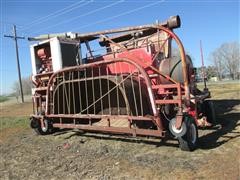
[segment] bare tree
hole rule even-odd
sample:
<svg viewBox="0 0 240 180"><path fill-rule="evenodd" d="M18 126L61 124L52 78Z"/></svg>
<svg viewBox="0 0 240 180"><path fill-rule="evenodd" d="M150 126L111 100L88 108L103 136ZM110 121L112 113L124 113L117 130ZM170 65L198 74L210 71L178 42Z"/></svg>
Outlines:
<svg viewBox="0 0 240 180"><path fill-rule="evenodd" d="M223 76L225 71L224 62L222 61L222 57L220 56L218 52L219 50L220 49L216 49L215 51L211 53L210 57L212 61L214 66L215 66L218 79L221 80L223 79Z"/></svg>
<svg viewBox="0 0 240 180"><path fill-rule="evenodd" d="M237 42L234 42L230 43L224 43L211 54L211 59L213 63L216 68L218 77L220 80L222 79L224 74L229 74L230 76L233 80L237 78L240 71L240 48L240 44Z"/></svg>
<svg viewBox="0 0 240 180"><path fill-rule="evenodd" d="M222 53L221 51L223 57L225 58L225 62L227 70L233 80L237 78L238 73L240 72L240 54L240 44L236 42L234 42L232 43L225 44L221 47L223 48Z"/></svg>
<svg viewBox="0 0 240 180"><path fill-rule="evenodd" d="M26 77L24 78L22 78L22 82L23 92L24 95L28 95L31 94L32 83L30 79L31 78ZM17 98L18 97L20 92L19 82L17 81L15 81L12 88L13 88L14 94Z"/></svg>
<svg viewBox="0 0 240 180"><path fill-rule="evenodd" d="M213 77L216 77L217 76L217 72L216 67L212 66L207 66L205 69L206 76L207 80L208 80Z"/></svg>

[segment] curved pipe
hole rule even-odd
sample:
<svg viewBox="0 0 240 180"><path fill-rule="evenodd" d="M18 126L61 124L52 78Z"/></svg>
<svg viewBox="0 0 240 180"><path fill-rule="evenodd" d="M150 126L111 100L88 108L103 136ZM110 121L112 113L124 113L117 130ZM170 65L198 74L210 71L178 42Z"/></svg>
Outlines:
<svg viewBox="0 0 240 180"><path fill-rule="evenodd" d="M176 34L172 31L162 26L157 26L155 27L163 31L164 31L170 35L176 42L179 48L181 58L182 66L182 71L184 80L184 84L185 96L188 103L189 105L190 97L189 85L188 78L187 69L186 56L185 51L183 45L181 41Z"/></svg>
<svg viewBox="0 0 240 180"><path fill-rule="evenodd" d="M181 41L175 33L169 29L163 26L159 25L154 25L156 26L152 26L152 28L155 28L163 31L170 35L170 37L174 39L176 42L178 46L180 53L182 65L182 69L184 84L185 96L187 103L188 106L190 102L190 94L189 87L188 76L187 69L186 56L185 51L183 45ZM149 66L149 68L150 68L158 73L162 76L174 83L178 83L170 77L165 75L156 68L152 66ZM140 62L144 63L144 59L140 59L139 57L134 56L133 58L137 58L139 59L142 61Z"/></svg>

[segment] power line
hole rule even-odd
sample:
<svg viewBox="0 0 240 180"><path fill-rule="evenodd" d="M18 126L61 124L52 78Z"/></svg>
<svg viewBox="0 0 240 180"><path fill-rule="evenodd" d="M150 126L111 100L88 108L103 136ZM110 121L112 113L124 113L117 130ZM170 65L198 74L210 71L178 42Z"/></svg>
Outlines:
<svg viewBox="0 0 240 180"><path fill-rule="evenodd" d="M45 28L40 29L37 31L33 32L33 34L41 31L44 30L54 27L58 26L58 25L67 23L72 21L86 16L102 10L113 6L120 3L124 2L124 0L120 0L120 1L115 2L111 4L104 6L100 8L98 8L94 10L87 13L83 14L79 16L76 16L70 19L63 21L60 22L51 26L49 26Z"/></svg>
<svg viewBox="0 0 240 180"><path fill-rule="evenodd" d="M32 0L21 0L21 2L25 2L36 3L64 3L66 2L71 3L75 3L76 1L77 0L73 1L75 0L68 1L70 0L61 0L63 1L57 0L37 0L39 1L35 0L34 1ZM114 0L99 0L99 2L117 2ZM19 0L8 0L8 2L6 3L19 2ZM135 1L129 1L132 2L139 2L138 0L133 0ZM146 0L142 1L139 1L142 2L149 2ZM153 1L155 0L151 0L149 1ZM96 0L92 0L95 1L96 3Z"/></svg>
<svg viewBox="0 0 240 180"><path fill-rule="evenodd" d="M80 26L82 27L78 29L82 29L93 25L102 23L110 20L115 19L122 16L133 13L134 12L147 8L160 3L164 2L166 0L160 0L162 1L158 1L153 3L147 4L149 5L142 6L138 8L133 9L123 13L107 18L106 18L102 20L97 21L92 23L90 23L86 25Z"/></svg>
<svg viewBox="0 0 240 180"><path fill-rule="evenodd" d="M34 20L30 23L27 25L26 26L26 27L21 30L23 30L27 29L32 26L32 25L37 24L42 21L46 21L46 19L50 18L50 17L58 14L59 13L64 12L64 10L65 10L80 3L84 1L84 0L81 1L76 3L75 3L62 9L55 11L54 12L49 14L45 16L43 16Z"/></svg>
<svg viewBox="0 0 240 180"><path fill-rule="evenodd" d="M19 83L21 96L22 104L24 101L23 91L22 88L21 73L19 59L18 46L17 39L24 39L24 37L21 37L17 36L16 27L16 25L13 25L13 35L4 35L4 37L12 38L15 42L16 57L17 63L17 67L18 71Z"/></svg>
<svg viewBox="0 0 240 180"><path fill-rule="evenodd" d="M0 69L0 72L4 71L5 72L15 72L17 70L13 69Z"/></svg>
<svg viewBox="0 0 240 180"><path fill-rule="evenodd" d="M19 27L24 27L22 25L14 23L15 22L12 22L0 20L0 24L6 25L4 26L11 25L12 26L14 24L18 26Z"/></svg>
<svg viewBox="0 0 240 180"><path fill-rule="evenodd" d="M22 31L28 29L33 26L44 22L55 17L57 17L61 15L65 14L72 11L73 10L79 8L88 4L94 1L92 0L85 2L84 1L86 0L81 0L83 1L80 1L64 8L49 14L46 16L41 17L37 19L36 19L23 28L19 30L21 30ZM80 3L84 2L85 3L81 4Z"/></svg>

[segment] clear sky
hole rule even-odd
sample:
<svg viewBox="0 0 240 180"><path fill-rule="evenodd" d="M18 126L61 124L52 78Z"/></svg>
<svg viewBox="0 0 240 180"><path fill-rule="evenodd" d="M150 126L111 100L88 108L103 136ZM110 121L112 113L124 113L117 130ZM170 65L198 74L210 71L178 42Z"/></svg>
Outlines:
<svg viewBox="0 0 240 180"><path fill-rule="evenodd" d="M1 14L0 25L1 30L0 39L0 94L11 93L13 82L18 79L17 73L15 49L13 40L9 38L4 38L3 35L12 33L12 24L16 24L19 37L20 36L30 37L42 34L73 31L76 32L90 32L121 27L153 23L157 20L162 21L174 15L180 15L182 23L181 27L175 31L182 41L186 50L193 57L195 66L201 66L200 59L199 41L202 39L205 63L207 65L212 64L209 60L209 54L221 45L222 43L236 41L240 42L239 32L240 28L239 16L240 6L239 0L220 0L216 1L198 0L183 0L164 0L160 1L146 0L87 0L78 1L70 0L15 0L1 0L0 16ZM31 70L29 44L28 40L19 40L19 49L21 70L23 78L31 76Z"/></svg>

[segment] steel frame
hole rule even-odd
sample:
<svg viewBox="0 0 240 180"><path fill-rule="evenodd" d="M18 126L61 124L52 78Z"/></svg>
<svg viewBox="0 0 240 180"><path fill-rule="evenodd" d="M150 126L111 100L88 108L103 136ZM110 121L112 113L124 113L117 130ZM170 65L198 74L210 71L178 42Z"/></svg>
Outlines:
<svg viewBox="0 0 240 180"><path fill-rule="evenodd" d="M177 104L178 108L176 127L179 128L181 127L183 112L183 103L186 108L190 106L190 94L186 60L184 48L180 40L175 33L174 33L169 29L165 27L157 25L152 25L150 26L145 26L136 28L132 28L129 30L142 30L148 28L155 28L168 34L168 36L165 42L170 38L175 40L179 48L182 64L182 70L184 81L183 85L175 81L168 76L161 73L158 69L151 65L147 65L143 60L129 54L128 58L121 58L107 59L87 64L83 64L79 66L69 67L49 75L49 80L46 89L46 103L44 115L33 115L33 118L40 119L42 128L45 126L43 122L44 119L51 119L53 122L53 127L64 128L76 128L89 131L107 132L116 133L138 135L144 135L161 137L165 135L164 128L158 110L158 105L167 104ZM75 88L74 83L79 83L84 82L86 87L87 80L94 81L94 79L98 79L95 71L93 70L102 67L107 67L114 64L119 66L119 63L125 63L135 68L135 70L129 73L127 78L131 83L131 88L134 88L134 82L133 78L138 78L139 86L139 91L141 90L140 86L146 85L147 95L150 101L152 115L145 115L142 113L133 115L129 113L126 115L114 115L109 111L109 115L101 114L88 114L88 110L86 114L77 113L74 104L73 112L65 114L54 114L54 104L53 100L57 91L54 92L56 83L60 76L62 82L58 87L64 84L69 83L68 87L69 97L72 90L72 95L74 98ZM148 121L156 125L157 129L145 129L133 127L133 121ZM117 118L120 119L126 119L129 124L127 128L113 127L111 125L111 121ZM171 93L175 93L177 99L159 99L156 95L156 89L160 94ZM153 84L153 79L156 79L161 76L168 80L172 84ZM95 126L92 121L101 119L104 118L108 120L108 126ZM98 35L102 37L107 38L104 34L113 33L113 31L107 31L103 32L95 33L91 36L96 36ZM143 66L144 64L153 71L153 74L149 74ZM88 121L88 124L77 124L76 121ZM91 76L87 77L87 69L91 69ZM79 72L84 72L85 74L84 78L80 78ZM106 69L106 74L103 74L108 77L111 76L108 69ZM137 107L135 97L137 96L133 93L135 108ZM63 119L70 119L72 122L65 123ZM124 48L120 45L122 51L128 51L128 49ZM76 38L84 38L84 36L77 35ZM37 107L36 103L40 104L43 102L36 102L36 98L34 101ZM124 79L123 73L120 76L124 82ZM115 74L114 78L118 78L119 74ZM68 80L65 79L65 75L69 75ZM117 89L122 82L116 84ZM155 61L157 54L153 57L153 61ZM198 98L202 99L206 96L199 96ZM127 31L126 29L118 31L120 32ZM87 97L88 90L86 89L85 93ZM64 95L63 96L64 104L66 100ZM141 108L142 109L143 103L141 99ZM164 44L163 45L157 53L159 53ZM73 78L77 74L78 78ZM109 94L109 84L107 84ZM101 72L98 76L101 77ZM59 119L59 122L54 120ZM133 73L137 74L135 77ZM93 82L92 87L95 86ZM81 96L79 92L79 99ZM94 94L92 98L95 98ZM119 97L117 94L117 100Z"/></svg>

